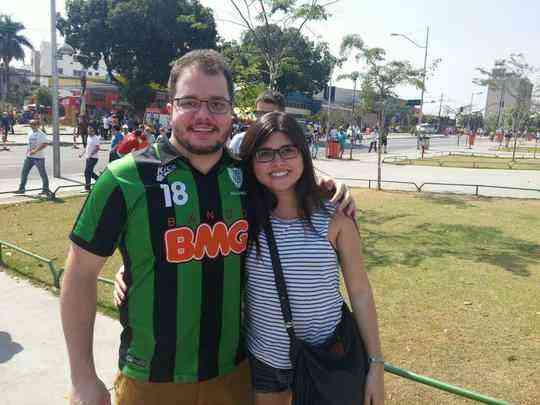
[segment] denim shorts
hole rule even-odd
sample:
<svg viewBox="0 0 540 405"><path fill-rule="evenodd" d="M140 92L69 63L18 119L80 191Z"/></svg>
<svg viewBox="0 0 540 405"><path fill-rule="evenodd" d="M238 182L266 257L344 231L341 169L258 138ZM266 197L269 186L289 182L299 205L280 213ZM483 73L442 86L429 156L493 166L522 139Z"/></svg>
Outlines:
<svg viewBox="0 0 540 405"><path fill-rule="evenodd" d="M252 387L255 392L262 393L274 393L286 391L291 389L293 374L292 369L281 369L275 368L257 359L250 352L249 356L249 360L251 371L251 377Z"/></svg>

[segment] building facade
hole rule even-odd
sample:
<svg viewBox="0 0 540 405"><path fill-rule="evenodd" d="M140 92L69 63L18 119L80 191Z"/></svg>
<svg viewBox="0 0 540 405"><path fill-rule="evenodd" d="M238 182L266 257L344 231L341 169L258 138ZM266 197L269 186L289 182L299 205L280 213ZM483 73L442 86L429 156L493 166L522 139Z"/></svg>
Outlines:
<svg viewBox="0 0 540 405"><path fill-rule="evenodd" d="M56 56L57 60L58 73L59 77L76 78L82 77L85 73L88 78L99 78L105 80L108 75L106 67L103 61L100 61L96 69L92 68L85 69L76 59L73 48L67 44L59 48ZM41 84L47 86L50 77L52 73L51 46L50 42L41 42L39 51L34 51L33 59L38 63L34 63L35 74L39 75Z"/></svg>

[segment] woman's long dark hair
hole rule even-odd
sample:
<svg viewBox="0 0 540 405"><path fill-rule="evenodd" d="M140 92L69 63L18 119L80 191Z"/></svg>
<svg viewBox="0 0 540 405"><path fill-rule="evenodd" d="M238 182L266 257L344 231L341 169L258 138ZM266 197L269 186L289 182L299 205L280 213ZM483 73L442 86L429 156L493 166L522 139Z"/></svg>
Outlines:
<svg viewBox="0 0 540 405"><path fill-rule="evenodd" d="M277 198L274 193L258 181L254 173L253 164L256 152L274 133L279 132L286 134L292 143L299 149L303 162L303 172L295 186L296 198L300 217L307 220L311 225L311 215L315 209L324 208L323 201L328 195L316 182L314 168L306 138L301 127L291 115L281 112L273 112L266 114L253 124L246 133L240 148L240 156L246 165L247 202L247 217L249 225L249 241L256 244L257 252L259 252L258 236L269 217L270 213L277 205Z"/></svg>

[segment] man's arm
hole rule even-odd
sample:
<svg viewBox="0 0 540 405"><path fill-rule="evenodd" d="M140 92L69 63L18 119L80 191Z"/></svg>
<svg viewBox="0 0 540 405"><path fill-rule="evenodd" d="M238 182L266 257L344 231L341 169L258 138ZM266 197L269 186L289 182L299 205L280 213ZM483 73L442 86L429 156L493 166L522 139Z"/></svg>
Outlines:
<svg viewBox="0 0 540 405"><path fill-rule="evenodd" d="M105 262L106 258L91 253L72 243L68 256L62 284L60 304L62 323L68 351L73 389L71 404L110 404L110 396L103 382L98 378L95 368L93 354L93 336L97 298L97 278Z"/></svg>

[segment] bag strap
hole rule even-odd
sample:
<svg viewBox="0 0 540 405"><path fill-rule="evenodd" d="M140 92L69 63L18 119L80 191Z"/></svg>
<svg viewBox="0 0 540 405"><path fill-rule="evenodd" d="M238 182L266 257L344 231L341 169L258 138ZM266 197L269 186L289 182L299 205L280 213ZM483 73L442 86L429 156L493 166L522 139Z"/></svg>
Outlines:
<svg viewBox="0 0 540 405"><path fill-rule="evenodd" d="M285 327L291 341L291 345L296 339L291 310L284 276L275 239L273 234L272 225L268 216L264 228L271 257L273 271L282 313L285 323Z"/></svg>

